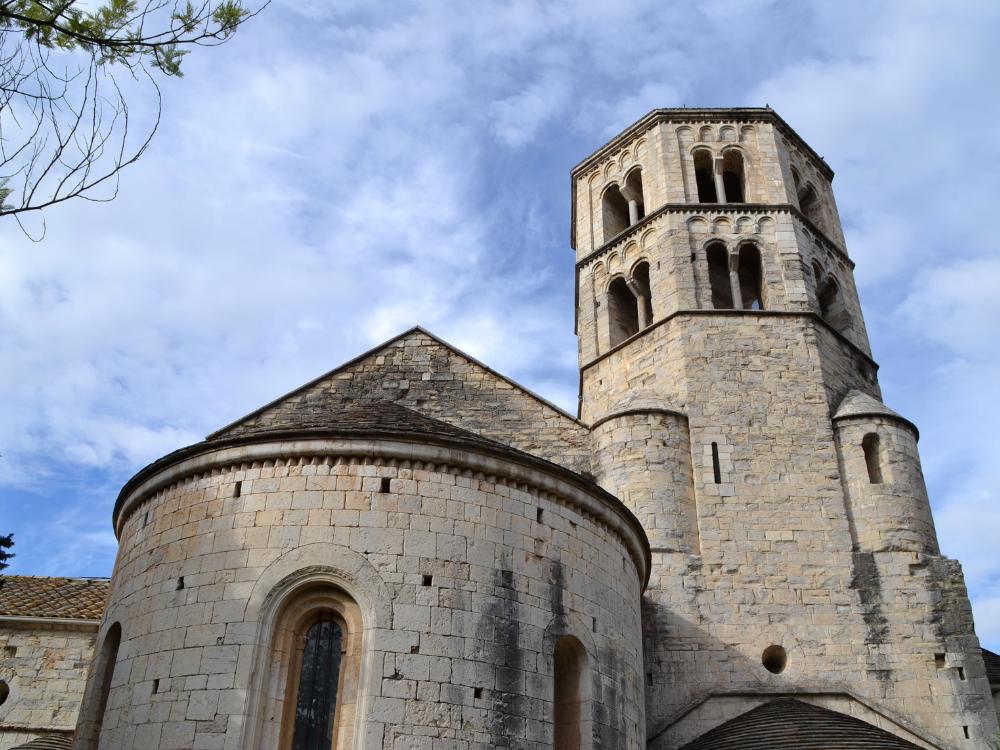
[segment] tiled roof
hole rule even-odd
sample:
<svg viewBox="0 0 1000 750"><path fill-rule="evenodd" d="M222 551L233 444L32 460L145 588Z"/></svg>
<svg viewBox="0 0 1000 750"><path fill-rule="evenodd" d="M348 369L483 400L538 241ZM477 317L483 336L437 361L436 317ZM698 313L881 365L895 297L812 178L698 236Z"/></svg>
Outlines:
<svg viewBox="0 0 1000 750"><path fill-rule="evenodd" d="M70 750L73 742L72 737L68 735L57 735L53 734L36 738L26 743L15 746L12 750Z"/></svg>
<svg viewBox="0 0 1000 750"><path fill-rule="evenodd" d="M269 427L257 427L245 430L240 436L252 435L265 437L270 433L283 432L287 430L329 432L339 435L370 434L398 435L402 437L431 437L444 438L496 449L515 450L504 444L478 435L472 432L424 415L396 403L383 401L358 404L345 408L317 410L301 410L290 414L282 421ZM229 435L219 435L210 438L208 442L225 440Z"/></svg>
<svg viewBox="0 0 1000 750"><path fill-rule="evenodd" d="M864 721L841 713L793 699L779 699L764 704L717 727L682 748L682 750L913 750L918 746Z"/></svg>
<svg viewBox="0 0 1000 750"><path fill-rule="evenodd" d="M36 738L26 743L15 746L12 750L70 750L73 741L71 736L67 735L59 735L53 734Z"/></svg>
<svg viewBox="0 0 1000 750"><path fill-rule="evenodd" d="M986 669L986 672L990 685L1000 685L1000 655L983 648L982 653Z"/></svg>
<svg viewBox="0 0 1000 750"><path fill-rule="evenodd" d="M108 579L75 578L1 575L0 580L0 616L40 617L44 618L100 620L103 615L109 584Z"/></svg>

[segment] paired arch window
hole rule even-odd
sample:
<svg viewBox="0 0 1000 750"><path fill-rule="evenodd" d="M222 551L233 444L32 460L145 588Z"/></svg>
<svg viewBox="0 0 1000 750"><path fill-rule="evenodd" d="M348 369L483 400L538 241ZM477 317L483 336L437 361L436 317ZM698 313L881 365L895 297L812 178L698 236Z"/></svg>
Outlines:
<svg viewBox="0 0 1000 750"><path fill-rule="evenodd" d="M112 685L113 676L121 641L122 630L120 624L116 622L110 626L94 662L90 679L88 683L78 724L78 746L84 750L98 750L104 715L106 711Z"/></svg>
<svg viewBox="0 0 1000 750"><path fill-rule="evenodd" d="M743 203L746 199L746 174L743 154L739 149L730 147L726 150L720 159L716 159L708 149L700 148L693 152L695 177L699 203Z"/></svg>
<svg viewBox="0 0 1000 750"><path fill-rule="evenodd" d="M635 168L627 176L621 187L616 184L611 185L606 189L602 198L602 221L604 229L604 242L608 241L631 226L637 223L645 217L644 197L642 184L641 169Z"/></svg>
<svg viewBox="0 0 1000 750"><path fill-rule="evenodd" d="M564 636L556 642L553 657L553 703L554 750L579 750L590 745L585 742L590 723L588 715L587 654L579 640L572 636Z"/></svg>
<svg viewBox="0 0 1000 750"><path fill-rule="evenodd" d="M360 666L362 623L359 606L344 592L331 584L317 584L293 594L277 615L268 647L269 653L264 689L263 724L259 747L283 750L331 750L350 746L356 720Z"/></svg>
<svg viewBox="0 0 1000 750"><path fill-rule="evenodd" d="M617 277L610 284L607 292L610 340L611 347L621 343L649 325L652 321L652 308L649 269L649 263L642 262L633 269L631 278Z"/></svg>
<svg viewBox="0 0 1000 750"><path fill-rule="evenodd" d="M712 305L713 309L741 309L760 310L764 309L763 296L763 276L761 255L757 246L752 243L742 244L737 255L735 272L731 271L730 253L724 244L716 242L709 245L706 250Z"/></svg>

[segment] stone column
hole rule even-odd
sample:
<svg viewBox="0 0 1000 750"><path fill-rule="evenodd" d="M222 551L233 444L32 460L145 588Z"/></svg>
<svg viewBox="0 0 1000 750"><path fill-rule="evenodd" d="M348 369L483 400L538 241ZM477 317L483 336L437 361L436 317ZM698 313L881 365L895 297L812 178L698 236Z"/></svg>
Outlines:
<svg viewBox="0 0 1000 750"><path fill-rule="evenodd" d="M713 162L713 168L714 178L717 194L717 202L721 204L727 203L727 199L725 191L725 187L723 177L723 157L716 157Z"/></svg>

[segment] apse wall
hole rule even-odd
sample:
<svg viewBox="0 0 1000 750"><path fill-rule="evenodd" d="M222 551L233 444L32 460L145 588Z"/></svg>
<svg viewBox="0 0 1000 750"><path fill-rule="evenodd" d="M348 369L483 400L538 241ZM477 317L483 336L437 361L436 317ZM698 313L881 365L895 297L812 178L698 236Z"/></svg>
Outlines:
<svg viewBox="0 0 1000 750"><path fill-rule="evenodd" d="M204 448L158 462L124 498L117 517L120 545L113 585L79 726L76 747L163 749L200 747L269 748L285 746L295 669L293 629L317 612L328 612L343 630L336 726L339 748L407 748L507 746L552 748L556 732L579 731L580 747L641 748L644 744L640 595L648 574L649 548L638 522L616 499L566 469L518 453L390 440L309 438ZM573 690L579 713L556 712L557 690ZM555 727L556 715L577 717L578 728Z"/></svg>

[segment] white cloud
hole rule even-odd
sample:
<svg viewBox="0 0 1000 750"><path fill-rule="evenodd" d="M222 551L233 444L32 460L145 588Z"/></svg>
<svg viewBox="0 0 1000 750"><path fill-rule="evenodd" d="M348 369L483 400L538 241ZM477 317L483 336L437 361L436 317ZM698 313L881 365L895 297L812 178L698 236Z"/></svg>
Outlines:
<svg viewBox="0 0 1000 750"><path fill-rule="evenodd" d="M0 228L0 387L5 395L0 423L0 485L31 489L57 503L50 481L82 471L101 487L101 519L88 534L105 530L115 485L141 464L219 426L417 322L572 410L576 403L575 342L572 336L572 256L566 248L569 167L612 134L657 106L771 103L838 171L837 192L890 404L918 422L944 549L964 559L980 616L995 609L997 564L973 534L995 520L995 391L998 346L989 303L1000 279L989 224L1000 187L1000 144L989 136L1000 111L992 74L1000 7L993 3L794 3L749 0L667 5L649 0L622 3L517 0L507 3L402 3L376 8L361 2L276 4L228 45L191 55L184 80L165 84L165 125L147 155L123 176L122 196L110 205L70 204L50 213L47 241L32 246L10 224ZM51 534L69 569L87 552L62 531ZM6 517L46 529L26 505ZM95 547L109 566L114 545L102 537ZM43 565L25 551L18 564Z"/></svg>

